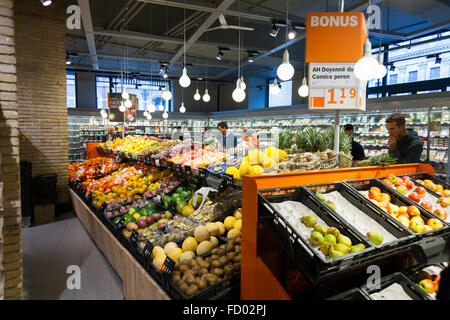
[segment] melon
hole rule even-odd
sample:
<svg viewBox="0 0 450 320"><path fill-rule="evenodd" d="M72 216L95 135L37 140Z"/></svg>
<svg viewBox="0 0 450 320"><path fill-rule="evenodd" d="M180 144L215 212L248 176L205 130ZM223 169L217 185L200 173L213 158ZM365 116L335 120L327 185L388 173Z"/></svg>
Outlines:
<svg viewBox="0 0 450 320"><path fill-rule="evenodd" d="M210 223L206 224L206 227L210 235L210 236L214 236L218 235L220 230L218 225L215 223Z"/></svg>
<svg viewBox="0 0 450 320"><path fill-rule="evenodd" d="M164 254L160 254L158 255L153 259L153 263L156 268L159 269L161 268L164 263L165 259L166 259L166 255Z"/></svg>
<svg viewBox="0 0 450 320"><path fill-rule="evenodd" d="M219 235L223 235L225 232L225 227L223 223L221 222L216 222L217 226L218 224L219 230Z"/></svg>
<svg viewBox="0 0 450 320"><path fill-rule="evenodd" d="M155 246L152 251L151 256L152 260L153 259L160 254L165 254L165 252L163 248L159 246Z"/></svg>
<svg viewBox="0 0 450 320"><path fill-rule="evenodd" d="M164 250L165 254L167 254L173 249L178 248L178 245L174 242L170 242L165 245Z"/></svg>
<svg viewBox="0 0 450 320"><path fill-rule="evenodd" d="M183 252L182 249L178 248L172 248L167 255L168 256L173 260L177 262L179 262L180 257Z"/></svg>
<svg viewBox="0 0 450 320"><path fill-rule="evenodd" d="M232 229L228 232L227 237L230 240L232 240L240 236L241 232L239 230L235 229Z"/></svg>
<svg viewBox="0 0 450 320"><path fill-rule="evenodd" d="M206 240L201 242L200 243L198 246L196 251L197 255L201 255L206 253L212 250L213 247L211 242Z"/></svg>
<svg viewBox="0 0 450 320"><path fill-rule="evenodd" d="M190 251L195 252L197 248L198 244L198 243L194 237L189 237L185 239L182 245L182 250L183 252Z"/></svg>
<svg viewBox="0 0 450 320"><path fill-rule="evenodd" d="M199 226L195 228L194 232L194 236L197 242L199 243L210 238L209 232L208 229L204 226Z"/></svg>
<svg viewBox="0 0 450 320"><path fill-rule="evenodd" d="M229 217L226 217L224 221L224 225L226 229L226 230L230 230L234 228L234 224L237 219L236 218L232 216L227 216Z"/></svg>
<svg viewBox="0 0 450 320"><path fill-rule="evenodd" d="M218 247L219 243L218 239L214 236L211 236L209 240L211 243L213 248L214 248Z"/></svg>
<svg viewBox="0 0 450 320"><path fill-rule="evenodd" d="M234 229L236 229L240 231L241 231L242 227L242 219L237 219L234 224Z"/></svg>
<svg viewBox="0 0 450 320"><path fill-rule="evenodd" d="M182 261L187 261L195 258L195 253L192 251L186 251L182 253L180 257L180 263L184 262Z"/></svg>

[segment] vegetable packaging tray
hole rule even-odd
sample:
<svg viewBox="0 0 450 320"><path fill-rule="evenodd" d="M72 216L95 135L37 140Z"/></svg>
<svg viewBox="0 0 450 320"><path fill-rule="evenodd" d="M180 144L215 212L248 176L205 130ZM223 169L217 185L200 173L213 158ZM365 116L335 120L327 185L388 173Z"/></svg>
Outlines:
<svg viewBox="0 0 450 320"><path fill-rule="evenodd" d="M406 197L403 196L376 179L363 179L359 180L352 180L344 181L343 183L348 185L354 193L360 195L366 202L366 204L381 215L386 212L385 211L363 196L359 191L369 191L371 187L377 187L382 191L380 192L386 193L390 196L391 200L390 202L398 206L414 206L419 209L420 216L426 224L429 219L433 218L437 219L434 215L430 213L414 202ZM415 235L420 238L440 235L447 232L449 228L445 223L442 228L425 231Z"/></svg>
<svg viewBox="0 0 450 320"><path fill-rule="evenodd" d="M316 200L322 202L337 216L347 224L351 226L367 238L367 232L372 231L378 231L384 234L384 241L379 245L372 244L376 247L386 249L397 248L403 244L413 242L415 238L415 234L410 230L398 222L385 212L380 212L372 210L372 205L369 205L363 196L352 191L349 186L339 182L334 183L315 185L308 185L304 186ZM358 210L360 214L355 220L361 220L356 224L350 220L349 208L342 208L336 203L337 210L334 210L316 196L317 193L322 193L325 195L331 192L337 192L346 200ZM369 223L375 221L378 225L376 229L371 231L370 227L364 226L362 219L370 218ZM386 241L387 235L392 241Z"/></svg>
<svg viewBox="0 0 450 320"><path fill-rule="evenodd" d="M370 300L376 300L371 296L370 295L381 291L385 289L394 284L398 284L412 300L429 300L428 295L423 291L414 283L410 280L402 273L397 272L381 278L380 289L372 288L368 288L367 285L362 286L361 289L363 292L369 296Z"/></svg>
<svg viewBox="0 0 450 320"><path fill-rule="evenodd" d="M338 273L351 270L370 260L371 254L375 248L365 237L352 227L333 214L329 208L315 199L304 187L288 187L286 188L266 189L258 191L258 221L264 225L295 264L313 284L317 283ZM353 244L361 243L365 245L365 249L335 258L331 258L324 256L320 250L312 245L308 237L302 236L298 230L277 210L273 204L290 200L302 203L305 206L315 215L330 227L335 227L344 235L349 237Z"/></svg>

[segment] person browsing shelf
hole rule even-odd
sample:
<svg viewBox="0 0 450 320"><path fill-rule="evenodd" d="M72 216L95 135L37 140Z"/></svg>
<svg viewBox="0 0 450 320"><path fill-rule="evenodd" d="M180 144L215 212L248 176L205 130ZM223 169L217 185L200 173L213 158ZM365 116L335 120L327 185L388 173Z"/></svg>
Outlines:
<svg viewBox="0 0 450 320"><path fill-rule="evenodd" d="M354 138L354 128L352 124L346 124L344 127L344 131L346 135L350 137L352 139L351 154L353 158L353 161L358 161L366 159L364 149L361 144L355 141Z"/></svg>
<svg viewBox="0 0 450 320"><path fill-rule="evenodd" d="M220 132L217 137L217 141L219 146L223 147L225 149L236 148L237 144L237 138L232 132L228 132L228 127L227 123L222 121L218 123L217 128Z"/></svg>
<svg viewBox="0 0 450 320"><path fill-rule="evenodd" d="M423 144L419 138L419 136L413 129L406 129L406 121L404 115L399 113L395 113L386 118L386 125L389 135L387 143L389 150L389 155L397 159L396 164L417 163L421 162L420 159L423 149Z"/></svg>

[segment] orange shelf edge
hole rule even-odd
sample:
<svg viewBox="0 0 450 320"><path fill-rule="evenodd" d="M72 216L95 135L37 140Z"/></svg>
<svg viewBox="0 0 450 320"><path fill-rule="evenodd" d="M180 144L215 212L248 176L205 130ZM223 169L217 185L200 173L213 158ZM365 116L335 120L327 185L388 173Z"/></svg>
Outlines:
<svg viewBox="0 0 450 320"><path fill-rule="evenodd" d="M399 175L423 172L433 174L434 170L432 166L427 164L416 163L414 164L405 164L380 167L345 168L339 169L294 172L254 176L244 176L242 180L242 209L243 217L242 240L241 279L241 299L246 300L264 299L277 300L285 300L290 299L290 297L261 259L257 255L257 242L258 190L263 189L285 187L302 185L328 183L345 180L377 178L383 177L389 174Z"/></svg>

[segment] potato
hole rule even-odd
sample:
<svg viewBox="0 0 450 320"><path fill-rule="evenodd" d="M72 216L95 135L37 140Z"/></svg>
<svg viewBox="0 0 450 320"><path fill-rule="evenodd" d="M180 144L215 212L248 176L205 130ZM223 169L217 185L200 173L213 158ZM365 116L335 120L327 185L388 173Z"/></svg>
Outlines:
<svg viewBox="0 0 450 320"><path fill-rule="evenodd" d="M236 253L240 253L241 251L241 246L240 245L236 245L235 247L235 251Z"/></svg>
<svg viewBox="0 0 450 320"><path fill-rule="evenodd" d="M199 290L201 290L207 287L207 285L208 285L206 281L199 278L196 281L196 285L198 286Z"/></svg>
<svg viewBox="0 0 450 320"><path fill-rule="evenodd" d="M227 251L223 248L219 248L218 250L218 254L219 256L223 256L226 252Z"/></svg>
<svg viewBox="0 0 450 320"><path fill-rule="evenodd" d="M214 268L213 271L213 273L219 277L223 277L224 273L223 269L219 268Z"/></svg>
<svg viewBox="0 0 450 320"><path fill-rule="evenodd" d="M182 282L180 286L180 290L184 292L189 288L189 286L186 282Z"/></svg>
<svg viewBox="0 0 450 320"><path fill-rule="evenodd" d="M232 265L226 265L223 269L225 276L227 276L227 277L233 274L234 273L234 269Z"/></svg>
<svg viewBox="0 0 450 320"><path fill-rule="evenodd" d="M198 266L197 261L193 260L191 260L187 261L189 262L189 266L192 268L194 268Z"/></svg>
<svg viewBox="0 0 450 320"><path fill-rule="evenodd" d="M181 264L183 265L180 265L180 270L183 274L184 273L191 268L187 265L185 264Z"/></svg>
<svg viewBox="0 0 450 320"><path fill-rule="evenodd" d="M195 280L194 274L193 276L191 273L188 273L183 276L182 281L183 281L189 285L193 284Z"/></svg>
<svg viewBox="0 0 450 320"><path fill-rule="evenodd" d="M199 268L198 275L201 276L208 273L208 269L206 268L201 268L200 270Z"/></svg>
<svg viewBox="0 0 450 320"><path fill-rule="evenodd" d="M231 242L231 240L226 246L226 252L230 252L234 251L234 246Z"/></svg>
<svg viewBox="0 0 450 320"><path fill-rule="evenodd" d="M235 239L234 240L236 243L237 244L241 245L241 237L240 236Z"/></svg>
<svg viewBox="0 0 450 320"><path fill-rule="evenodd" d="M239 254L233 258L234 263L235 262L239 262L240 264L241 260L241 255Z"/></svg>
<svg viewBox="0 0 450 320"><path fill-rule="evenodd" d="M221 262L221 266L223 266L227 265L227 264L229 260L227 257L228 256L221 256L219 259L220 264Z"/></svg>
<svg viewBox="0 0 450 320"><path fill-rule="evenodd" d="M209 285L211 285L218 282L219 281L219 277L218 279L217 275L210 273L209 272L206 276L206 280Z"/></svg>
<svg viewBox="0 0 450 320"><path fill-rule="evenodd" d="M202 268L209 269L210 265L211 264L205 261L203 261L199 263L199 267Z"/></svg>
<svg viewBox="0 0 450 320"><path fill-rule="evenodd" d="M219 256L215 254L214 254L212 255L211 256L212 260L216 260L219 259Z"/></svg>
<svg viewBox="0 0 450 320"><path fill-rule="evenodd" d="M237 254L234 252L228 252L227 255L228 260L232 261L233 259Z"/></svg>
<svg viewBox="0 0 450 320"><path fill-rule="evenodd" d="M198 272L198 268L194 268L196 269L190 269L185 272L184 275L191 274L195 277L196 276Z"/></svg>
<svg viewBox="0 0 450 320"><path fill-rule="evenodd" d="M218 255L218 250L220 249L216 248L212 250L211 249L211 254L216 255Z"/></svg>
<svg viewBox="0 0 450 320"><path fill-rule="evenodd" d="M180 287L181 283L181 277L178 275L176 275L172 277L172 282L178 287Z"/></svg>
<svg viewBox="0 0 450 320"><path fill-rule="evenodd" d="M220 268L222 265L220 261L218 260L213 260L211 264L212 268Z"/></svg>
<svg viewBox="0 0 450 320"><path fill-rule="evenodd" d="M176 276L177 274L181 279L182 274L181 276L181 271L177 270L178 271L173 271L172 273L172 277Z"/></svg>
<svg viewBox="0 0 450 320"><path fill-rule="evenodd" d="M197 285L195 284L193 284L189 286L185 291L185 293L187 296L191 296L197 293L199 289Z"/></svg>

